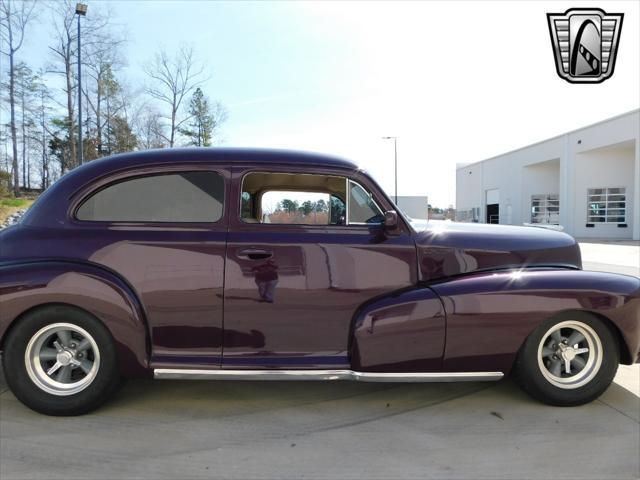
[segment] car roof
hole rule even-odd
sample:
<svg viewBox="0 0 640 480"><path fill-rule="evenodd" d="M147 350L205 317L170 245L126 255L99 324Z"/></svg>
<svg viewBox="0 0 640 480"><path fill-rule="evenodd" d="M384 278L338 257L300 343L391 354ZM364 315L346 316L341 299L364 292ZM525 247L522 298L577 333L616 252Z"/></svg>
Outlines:
<svg viewBox="0 0 640 480"><path fill-rule="evenodd" d="M238 148L218 147L193 147L189 148L177 148L155 149L119 154L88 162L77 170L83 169L102 170L117 170L124 167L133 167L154 164L176 164L184 162L204 162L234 164L289 164L338 167L353 170L359 168L355 163L339 157L317 153L278 149Z"/></svg>
<svg viewBox="0 0 640 480"><path fill-rule="evenodd" d="M193 147L149 150L119 154L88 162L64 175L44 193L23 219L24 224L36 224L64 222L70 198L77 192L98 179L121 171L149 166L156 166L204 163L218 163L224 165L242 164L247 165L306 165L316 167L329 167L352 171L358 170L358 165L345 159L322 154L288 150L245 148L197 148Z"/></svg>

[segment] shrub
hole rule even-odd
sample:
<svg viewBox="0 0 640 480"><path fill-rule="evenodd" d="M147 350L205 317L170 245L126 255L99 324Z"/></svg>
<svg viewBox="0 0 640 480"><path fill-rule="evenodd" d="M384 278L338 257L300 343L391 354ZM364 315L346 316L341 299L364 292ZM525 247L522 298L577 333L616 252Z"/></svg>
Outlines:
<svg viewBox="0 0 640 480"><path fill-rule="evenodd" d="M0 197L8 196L11 191L11 173L1 170L0 171Z"/></svg>

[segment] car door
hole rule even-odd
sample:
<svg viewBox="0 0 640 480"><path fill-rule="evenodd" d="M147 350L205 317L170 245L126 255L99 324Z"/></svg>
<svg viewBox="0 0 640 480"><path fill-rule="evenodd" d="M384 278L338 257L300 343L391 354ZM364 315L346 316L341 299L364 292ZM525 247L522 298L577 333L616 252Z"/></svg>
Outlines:
<svg viewBox="0 0 640 480"><path fill-rule="evenodd" d="M129 283L141 301L150 332L151 363L155 368L190 364L194 366L220 366L222 352L223 292L227 223L227 185L230 175L230 170L214 165L181 165L134 170L113 176L91 187L74 209L75 234L79 245L92 251L86 255L93 263L105 266L118 274Z"/></svg>
<svg viewBox="0 0 640 480"><path fill-rule="evenodd" d="M309 170L301 167L271 166L267 167L233 166L225 283L225 330L223 368L344 368L349 366L348 352L351 324L355 312L363 304L374 297L417 284L416 245L404 224L397 235L386 235L381 223L383 209L393 208L366 176L351 175L361 195L376 192L374 201L381 205L376 223L349 221L335 209L350 203L349 197L340 199L333 192L344 182L346 195L347 175L344 171L316 168L313 174L323 178L306 178L307 192L291 192L292 198L298 195L300 206L290 216L308 208L306 197L314 189L329 196L322 199L322 209L311 210L307 217L315 220L305 223L276 223L277 217L287 213L282 200L268 217L242 201L259 195L245 191L252 175L267 175L257 181L267 185L261 196L276 189L292 190L291 185L279 178L267 180L271 174L291 175L296 177L292 184L309 175ZM321 214L327 219L325 224L314 222ZM253 218L245 217L253 210Z"/></svg>

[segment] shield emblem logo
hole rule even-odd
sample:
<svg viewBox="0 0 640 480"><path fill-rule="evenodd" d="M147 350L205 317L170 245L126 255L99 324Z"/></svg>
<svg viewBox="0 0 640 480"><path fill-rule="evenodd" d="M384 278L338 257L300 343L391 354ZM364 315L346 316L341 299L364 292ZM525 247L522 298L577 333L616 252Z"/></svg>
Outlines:
<svg viewBox="0 0 640 480"><path fill-rule="evenodd" d="M611 77L614 71L618 44L624 13L608 14L600 9L575 8L567 10L564 14L560 13L553 13L547 14L548 22L552 45L555 57L556 69L559 76L571 83L600 83Z"/></svg>

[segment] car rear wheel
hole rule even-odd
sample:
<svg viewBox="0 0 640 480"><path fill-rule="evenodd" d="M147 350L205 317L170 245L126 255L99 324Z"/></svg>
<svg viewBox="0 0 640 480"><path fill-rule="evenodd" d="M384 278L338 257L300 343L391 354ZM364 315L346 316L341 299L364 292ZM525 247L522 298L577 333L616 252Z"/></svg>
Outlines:
<svg viewBox="0 0 640 480"><path fill-rule="evenodd" d="M617 340L608 327L599 318L583 312L575 312L548 320L538 327L528 338L519 353L515 368L516 377L524 390L539 400L552 405L569 406L587 403L600 396L610 385L615 375L619 362L619 348Z"/></svg>
<svg viewBox="0 0 640 480"><path fill-rule="evenodd" d="M18 399L33 410L50 415L78 415L97 408L116 390L119 380L114 342L108 330L96 318L81 310L65 306L50 306L29 313L19 320L6 339L3 360L4 373L9 386Z"/></svg>

